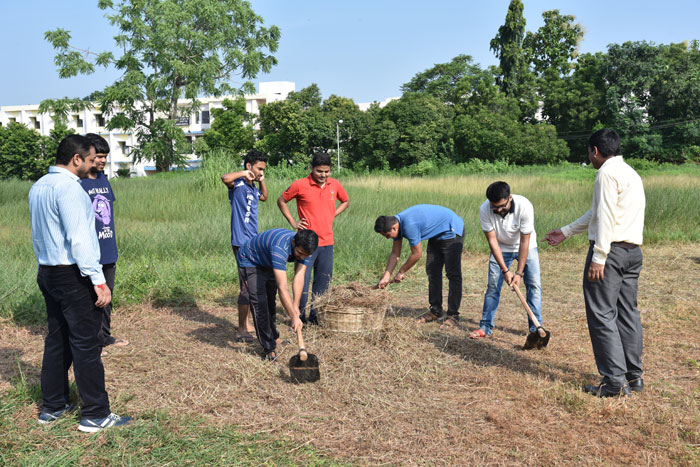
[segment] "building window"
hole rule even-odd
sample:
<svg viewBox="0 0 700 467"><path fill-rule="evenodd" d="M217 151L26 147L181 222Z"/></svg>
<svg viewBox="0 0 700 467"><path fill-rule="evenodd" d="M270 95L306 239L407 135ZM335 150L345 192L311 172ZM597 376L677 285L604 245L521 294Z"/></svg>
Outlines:
<svg viewBox="0 0 700 467"><path fill-rule="evenodd" d="M198 111L195 115L195 123L198 124L200 123L200 116Z"/></svg>
<svg viewBox="0 0 700 467"><path fill-rule="evenodd" d="M105 119L103 115L101 114L95 114L96 122L97 126L100 127L104 127L105 125Z"/></svg>
<svg viewBox="0 0 700 467"><path fill-rule="evenodd" d="M119 146L122 153L122 154L126 154L127 149L126 142L124 141L119 141Z"/></svg>
<svg viewBox="0 0 700 467"><path fill-rule="evenodd" d="M38 130L41 128L40 122L38 121L36 117L32 116L30 118L30 122L33 127Z"/></svg>
<svg viewBox="0 0 700 467"><path fill-rule="evenodd" d="M209 111L202 111L202 124L209 124L210 122L210 115Z"/></svg>
<svg viewBox="0 0 700 467"><path fill-rule="evenodd" d="M16 118L14 117L9 117L9 119L8 119L10 123L16 123Z"/></svg>
<svg viewBox="0 0 700 467"><path fill-rule="evenodd" d="M83 121L80 117L79 115L73 115L74 119L76 126L76 127L81 128L83 127Z"/></svg>

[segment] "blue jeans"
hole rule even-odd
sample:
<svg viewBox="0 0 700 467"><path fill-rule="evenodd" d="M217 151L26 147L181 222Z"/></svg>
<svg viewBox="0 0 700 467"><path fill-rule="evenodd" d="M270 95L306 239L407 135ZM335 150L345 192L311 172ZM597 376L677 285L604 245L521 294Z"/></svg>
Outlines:
<svg viewBox="0 0 700 467"><path fill-rule="evenodd" d="M499 305L501 289L504 281L504 276L498 264L492 254L489 260L488 285L484 300L482 316L479 327L489 336L493 331L496 313ZM539 258L537 248L529 249L523 279L526 289L526 300L538 321L542 324L541 309L541 284ZM518 258L518 252L502 252L506 266L510 267L511 263ZM536 328L533 322L528 317L529 331L535 332Z"/></svg>
<svg viewBox="0 0 700 467"><path fill-rule="evenodd" d="M324 294L329 288L333 273L334 249L333 245L318 247L310 257L309 262L306 269L303 292L300 301L300 319L306 323L306 308L309 301L309 288L311 281L312 270L313 272L313 284L311 288L313 297ZM317 323L317 311L312 303L309 313L308 322Z"/></svg>

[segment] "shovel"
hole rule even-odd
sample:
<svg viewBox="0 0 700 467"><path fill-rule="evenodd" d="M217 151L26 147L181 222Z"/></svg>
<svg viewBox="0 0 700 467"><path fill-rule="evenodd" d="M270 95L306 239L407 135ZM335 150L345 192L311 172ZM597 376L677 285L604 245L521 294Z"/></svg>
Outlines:
<svg viewBox="0 0 700 467"><path fill-rule="evenodd" d="M299 351L297 355L292 356L289 362L290 376L292 381L296 383L313 382L318 381L320 377L319 365L317 356L306 352L302 335L301 329L298 329L297 332Z"/></svg>
<svg viewBox="0 0 700 467"><path fill-rule="evenodd" d="M551 335L551 333L543 328L535 316L531 309L527 303L525 298L517 287L511 287L518 296L526 311L531 321L535 324L537 331L536 331L538 338L535 344L535 348L539 349L543 349L548 345Z"/></svg>

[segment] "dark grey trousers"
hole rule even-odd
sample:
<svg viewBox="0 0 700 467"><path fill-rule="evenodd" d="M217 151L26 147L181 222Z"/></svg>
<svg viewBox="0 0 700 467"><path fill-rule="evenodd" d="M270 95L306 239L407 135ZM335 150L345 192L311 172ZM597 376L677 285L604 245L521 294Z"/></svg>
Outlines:
<svg viewBox="0 0 700 467"><path fill-rule="evenodd" d="M115 343L115 339L111 334L111 321L112 301L107 306L103 308L104 311L102 319L102 323L99 335L99 340L102 346L108 346ZM115 281L116 267L116 263L103 265L103 273L105 277L107 286L109 287L111 293L113 294Z"/></svg>
<svg viewBox="0 0 700 467"><path fill-rule="evenodd" d="M593 253L593 247L591 244L586 261L583 280L583 287L588 327L598 371L603 377L603 382L612 386L621 387L629 380L642 377L642 328L640 314L637 305L638 278L642 267L642 253L640 247L630 248L612 245L605 264L603 281L589 282L587 276Z"/></svg>

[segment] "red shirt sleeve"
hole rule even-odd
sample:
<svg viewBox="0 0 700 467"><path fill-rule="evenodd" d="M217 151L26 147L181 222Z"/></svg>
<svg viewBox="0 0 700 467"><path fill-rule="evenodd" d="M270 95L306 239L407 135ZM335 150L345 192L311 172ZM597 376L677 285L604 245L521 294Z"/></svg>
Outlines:
<svg viewBox="0 0 700 467"><path fill-rule="evenodd" d="M282 196L284 200L288 202L289 201L297 197L299 193L299 180L295 181L283 192Z"/></svg>
<svg viewBox="0 0 700 467"><path fill-rule="evenodd" d="M337 199L342 202L348 201L349 197L346 191L340 182L337 182L338 186L336 191Z"/></svg>

